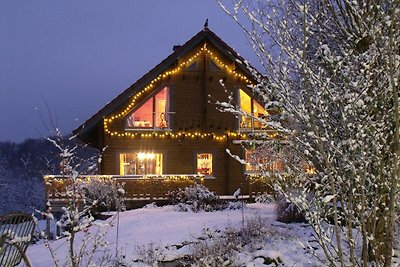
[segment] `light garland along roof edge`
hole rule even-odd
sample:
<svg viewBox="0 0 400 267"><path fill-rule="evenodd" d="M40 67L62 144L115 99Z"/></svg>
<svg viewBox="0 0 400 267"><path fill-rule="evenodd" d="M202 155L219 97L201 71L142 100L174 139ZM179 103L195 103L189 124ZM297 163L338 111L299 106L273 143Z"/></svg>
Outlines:
<svg viewBox="0 0 400 267"><path fill-rule="evenodd" d="M116 119L122 117L121 113L115 115L115 110L122 106L139 94L143 93L153 88L154 83L160 80L176 73L173 69L182 68L182 63L174 68L177 60L187 55L197 46L203 43L206 44L188 58L193 60L194 55L205 52L210 56L216 57L225 68L225 71L234 75L240 79L251 85L255 82L249 70L242 62L246 61L241 56L221 39L213 32L207 28L205 28L195 35L147 73L139 79L132 85L116 97L79 127L72 132L82 139L91 133L99 123L103 122L104 129L110 136L131 137L139 136L144 137L158 136L165 137L169 136L172 137L183 135L190 137L199 137L198 132L182 132L174 133L164 132L164 134L152 133L109 132L108 127L109 123ZM221 55L226 57L236 64L241 73L229 67L229 64L220 60L213 51L207 48L207 43L215 47ZM200 135L204 136L212 136L218 140L223 140L228 135L239 134L235 132L226 132L228 133L217 135L211 133ZM129 108L133 108L134 103L131 102L124 111ZM247 137L242 134L243 138ZM129 111L127 110L124 115Z"/></svg>

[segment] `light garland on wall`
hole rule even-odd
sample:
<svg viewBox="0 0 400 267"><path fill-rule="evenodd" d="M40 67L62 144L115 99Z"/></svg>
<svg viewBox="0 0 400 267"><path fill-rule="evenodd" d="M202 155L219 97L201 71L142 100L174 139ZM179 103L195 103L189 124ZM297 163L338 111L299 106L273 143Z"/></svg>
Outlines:
<svg viewBox="0 0 400 267"><path fill-rule="evenodd" d="M181 71L184 67L190 64L198 58L203 53L208 56L220 66L232 75L251 86L254 86L247 77L237 72L232 68L226 64L211 50L207 48L207 42L200 49L185 61L180 63L176 68L164 72L160 74L155 78L142 90L136 93L124 110L117 114L104 118L103 123L104 127L104 131L112 137L129 137L133 138L138 137L144 138L155 137L166 138L164 137L179 138L185 137L194 138L200 138L211 137L215 140L223 140L230 136L245 138L247 138L247 135L233 132L227 132L223 134L191 132L180 132L176 133L164 132L160 133L154 132L140 133L138 132L132 133L124 131L125 132L111 131L108 126L116 119L122 118L129 113L140 98L147 92L154 88L156 83L162 80L167 79L170 75L174 75Z"/></svg>
<svg viewBox="0 0 400 267"><path fill-rule="evenodd" d="M193 181L197 180L204 181L205 176L201 174L165 174L163 175L143 175L133 178L129 178L119 175L81 175L75 180L81 183L88 183L92 180L97 180L108 181L112 180L114 181L123 180L124 182L131 181L133 182L142 181L158 180L163 181L187 181L191 180ZM62 187L67 181L73 177L67 175L63 176L59 175L44 175L45 182L49 185L55 183Z"/></svg>
<svg viewBox="0 0 400 267"><path fill-rule="evenodd" d="M192 138L192 139L199 138L209 138L211 137L216 140L223 140L227 138L227 136L232 137L243 138L247 138L247 134L243 133L227 132L224 134L209 133L191 132L176 132L178 133L170 132L163 132L144 132L143 133L137 132L121 132L123 133L115 132L111 132L110 135L117 137L129 137L133 138L137 137L144 138L171 138L175 139Z"/></svg>
<svg viewBox="0 0 400 267"><path fill-rule="evenodd" d="M198 138L212 138L215 140L226 140L226 138L231 137L243 139L248 139L249 135L247 133L227 132L223 134L210 133L190 132L185 132L183 131L175 133L176 132L165 132L159 131L161 132L152 131L154 132L121 132L123 133L117 132L110 132L111 137L119 137L142 138L167 138L178 139L189 138L193 139ZM273 139L278 137L279 135L275 133L271 133L273 134L268 134L268 138Z"/></svg>

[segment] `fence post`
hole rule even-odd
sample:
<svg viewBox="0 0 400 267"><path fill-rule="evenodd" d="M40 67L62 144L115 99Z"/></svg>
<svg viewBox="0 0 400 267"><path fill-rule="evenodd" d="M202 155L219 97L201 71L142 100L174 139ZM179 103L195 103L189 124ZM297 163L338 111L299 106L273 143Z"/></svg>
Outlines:
<svg viewBox="0 0 400 267"><path fill-rule="evenodd" d="M247 176L248 181L249 185L248 187L249 193L249 201L252 202L252 198L253 198L252 194L253 192L252 185L252 181L250 176Z"/></svg>
<svg viewBox="0 0 400 267"><path fill-rule="evenodd" d="M46 236L50 238L51 239L53 239L52 232L51 234L50 227L50 219L47 215L46 217Z"/></svg>
<svg viewBox="0 0 400 267"><path fill-rule="evenodd" d="M51 234L50 221L50 215L52 211L51 206L49 200L47 200L46 203L45 220L46 218L46 228L45 233L48 238L53 239L52 232ZM47 199L47 196L46 197Z"/></svg>

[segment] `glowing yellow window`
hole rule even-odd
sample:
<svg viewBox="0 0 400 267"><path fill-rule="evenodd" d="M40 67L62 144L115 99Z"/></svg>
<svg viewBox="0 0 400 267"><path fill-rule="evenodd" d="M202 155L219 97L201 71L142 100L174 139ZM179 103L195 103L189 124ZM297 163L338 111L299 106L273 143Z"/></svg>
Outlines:
<svg viewBox="0 0 400 267"><path fill-rule="evenodd" d="M197 155L197 174L207 175L208 176L212 176L213 174L213 155L209 153L200 153L198 154Z"/></svg>
<svg viewBox="0 0 400 267"><path fill-rule="evenodd" d="M265 119L265 116L268 115L267 112L260 104L253 100L253 112L254 116L258 118L262 118ZM261 129L263 125L262 124L260 121L256 120L254 120L254 128L257 129Z"/></svg>
<svg viewBox="0 0 400 267"><path fill-rule="evenodd" d="M245 112L251 114L252 112L251 101L251 97L246 93L244 91L240 89L240 109ZM240 128L252 128L252 120L251 118L246 116L242 116L241 119L240 124Z"/></svg>
<svg viewBox="0 0 400 267"><path fill-rule="evenodd" d="M120 175L138 175L153 174L157 174L161 175L163 166L162 162L163 158L163 155L159 153L150 153L141 152L137 153L121 153L119 157L120 161Z"/></svg>
<svg viewBox="0 0 400 267"><path fill-rule="evenodd" d="M245 92L241 89L239 91L239 97L240 109L245 112L252 115L257 118L263 118L267 115L268 115L267 111L257 102L253 99ZM240 119L240 128L250 128L261 129L262 127L262 123L256 119L251 117L252 116L242 116Z"/></svg>

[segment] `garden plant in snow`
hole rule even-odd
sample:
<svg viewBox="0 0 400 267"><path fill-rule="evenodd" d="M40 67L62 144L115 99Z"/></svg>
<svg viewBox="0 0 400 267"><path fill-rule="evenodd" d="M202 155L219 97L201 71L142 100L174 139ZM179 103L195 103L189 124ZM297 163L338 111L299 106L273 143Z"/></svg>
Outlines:
<svg viewBox="0 0 400 267"><path fill-rule="evenodd" d="M122 184L117 183L114 179L103 178L99 177L100 178L93 178L86 182L82 182L82 189L85 199L87 205L93 207L94 211L98 212L107 211L120 211L125 210L125 206L122 195L126 194Z"/></svg>
<svg viewBox="0 0 400 267"><path fill-rule="evenodd" d="M266 0L236 0L229 4L219 0L221 8L234 19L247 35L264 69L265 76L253 71L259 83L251 88L262 97L267 109L280 110L279 114L264 120L260 118L254 118L279 131L288 137L285 142L288 149L300 157L313 171L313 175L300 171L298 163L286 164L282 173L277 173L276 189L300 209L312 227L317 240L325 255L321 260L332 266L365 266L372 264L391 266L393 249L398 195L400 146L399 141L400 18L400 0L371 1L327 0L280 1ZM220 103L223 110L242 116L254 116L239 110L231 97L228 103ZM295 178L289 186L285 180L288 175ZM294 195L287 188L296 189Z"/></svg>
<svg viewBox="0 0 400 267"><path fill-rule="evenodd" d="M68 256L65 264L75 267L80 266L88 266L96 261L96 264L100 266L106 262L110 263L109 252L107 248L107 242L103 240L106 233L101 224L98 230L94 232L88 229L93 224L94 218L92 215L92 211L100 201L100 207L105 206L110 209L110 205L121 211L123 203L119 201L118 190L115 186L99 185L96 183L92 185L88 182L81 179L82 171L84 168L90 172L96 168L102 157L95 157L88 159L80 159L76 154L77 146L66 145L60 133L54 138L47 138L58 149L61 160L60 166L61 174L64 177L66 185L64 195L67 200L67 206L63 208L63 212L60 219L57 221L57 225L61 228L63 237L65 237L68 243ZM55 250L52 248L51 243L47 241L47 245L53 258L55 266L59 265L60 261L57 257ZM49 208L43 215L52 219L53 217ZM94 257L101 249L103 255ZM110 197L117 197L111 202L109 201ZM82 233L78 238L78 235L81 231ZM106 193L112 194L112 196L107 195ZM96 200L92 197L98 197ZM74 135L71 139L75 138Z"/></svg>
<svg viewBox="0 0 400 267"><path fill-rule="evenodd" d="M172 204L176 204L179 210L186 211L195 211L193 212L202 211L212 211L217 209L218 200L218 196L203 185L195 184L182 189L178 189L169 193L169 198Z"/></svg>

